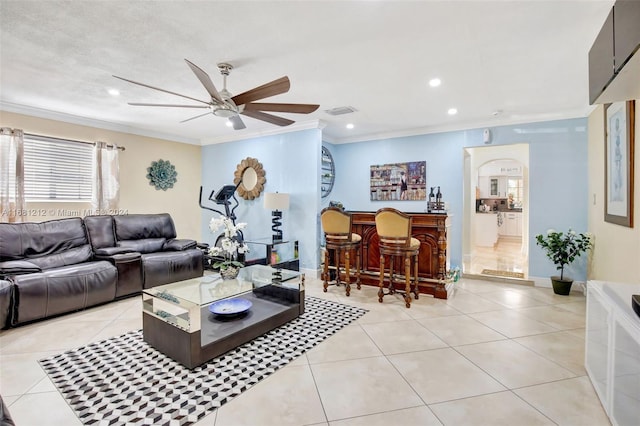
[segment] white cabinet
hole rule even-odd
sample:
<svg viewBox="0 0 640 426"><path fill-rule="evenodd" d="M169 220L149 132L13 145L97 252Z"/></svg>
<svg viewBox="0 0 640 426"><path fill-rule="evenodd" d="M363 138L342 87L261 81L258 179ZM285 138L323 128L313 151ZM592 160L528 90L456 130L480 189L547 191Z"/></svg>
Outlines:
<svg viewBox="0 0 640 426"><path fill-rule="evenodd" d="M501 236L522 237L522 213L518 212L503 212L502 215L503 216L502 225L498 229L498 234Z"/></svg>
<svg viewBox="0 0 640 426"><path fill-rule="evenodd" d="M480 190L480 198L507 198L507 176L478 176L478 186Z"/></svg>
<svg viewBox="0 0 640 426"><path fill-rule="evenodd" d="M492 213L475 213L475 243L477 246L492 247L496 244L498 235L497 232L497 215Z"/></svg>
<svg viewBox="0 0 640 426"><path fill-rule="evenodd" d="M587 287L587 308L585 350L585 366L589 377L604 408L613 424L622 426L638 424L638 408L640 404L640 319L631 308L631 294L640 294L640 285L594 281L589 281Z"/></svg>

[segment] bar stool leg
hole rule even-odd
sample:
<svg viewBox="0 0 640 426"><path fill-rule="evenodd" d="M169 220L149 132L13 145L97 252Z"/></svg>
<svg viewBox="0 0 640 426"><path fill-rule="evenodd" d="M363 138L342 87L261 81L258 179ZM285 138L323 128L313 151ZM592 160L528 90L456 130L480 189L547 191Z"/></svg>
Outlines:
<svg viewBox="0 0 640 426"><path fill-rule="evenodd" d="M384 289L384 256L382 253L380 256L380 271L379 286L378 297L379 303L382 303L384 294L383 287Z"/></svg>
<svg viewBox="0 0 640 426"><path fill-rule="evenodd" d="M405 293L404 298L406 307L410 309L411 297L411 263L409 254L404 256L405 270Z"/></svg>
<svg viewBox="0 0 640 426"><path fill-rule="evenodd" d="M328 285L329 265L329 249L325 248L324 262L323 275L323 292L327 292Z"/></svg>
<svg viewBox="0 0 640 426"><path fill-rule="evenodd" d="M350 296L350 250L346 248L345 253L345 280L346 292L346 296Z"/></svg>
<svg viewBox="0 0 640 426"><path fill-rule="evenodd" d="M357 289L359 290L361 289L360 272L361 265L360 252L359 247L357 247L356 250L356 279Z"/></svg>
<svg viewBox="0 0 640 426"><path fill-rule="evenodd" d="M414 257L414 286L415 284L414 290L415 300L419 299L419 287L418 282L419 284L418 264L418 255L417 253Z"/></svg>

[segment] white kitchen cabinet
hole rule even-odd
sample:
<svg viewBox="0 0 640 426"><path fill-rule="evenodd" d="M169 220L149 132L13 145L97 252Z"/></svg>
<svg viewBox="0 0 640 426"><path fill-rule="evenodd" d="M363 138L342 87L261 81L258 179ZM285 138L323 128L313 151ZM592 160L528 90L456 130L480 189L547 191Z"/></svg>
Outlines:
<svg viewBox="0 0 640 426"><path fill-rule="evenodd" d="M502 212L503 217L502 226L498 227L498 233L500 236L521 237L522 235L522 213L518 212Z"/></svg>
<svg viewBox="0 0 640 426"><path fill-rule="evenodd" d="M488 177L484 177L485 180L484 185L484 192L481 185L481 193L483 192L487 195L483 198L507 198L506 192L507 190L507 176L490 176Z"/></svg>
<svg viewBox="0 0 640 426"><path fill-rule="evenodd" d="M475 213L475 242L477 246L492 247L496 244L498 238L497 215L494 213Z"/></svg>
<svg viewBox="0 0 640 426"><path fill-rule="evenodd" d="M638 421L638 408L640 404L640 318L633 311L631 305L631 294L640 294L640 285L597 281L589 281L587 285L587 306L585 344L585 365L588 375L609 418L614 426L636 425Z"/></svg>

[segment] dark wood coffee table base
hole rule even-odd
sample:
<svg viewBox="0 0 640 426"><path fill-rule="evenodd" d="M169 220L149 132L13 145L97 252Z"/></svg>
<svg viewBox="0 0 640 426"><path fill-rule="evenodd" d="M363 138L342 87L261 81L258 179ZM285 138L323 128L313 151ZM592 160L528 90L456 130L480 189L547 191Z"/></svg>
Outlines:
<svg viewBox="0 0 640 426"><path fill-rule="evenodd" d="M171 358L190 369L194 368L298 317L304 310L303 303L288 302L251 293L240 296L251 301L253 306L247 313L232 317L221 317L211 314L206 306L201 309L201 330L190 333L151 315L143 311L143 332L144 340L152 346ZM304 301L304 292L300 296Z"/></svg>

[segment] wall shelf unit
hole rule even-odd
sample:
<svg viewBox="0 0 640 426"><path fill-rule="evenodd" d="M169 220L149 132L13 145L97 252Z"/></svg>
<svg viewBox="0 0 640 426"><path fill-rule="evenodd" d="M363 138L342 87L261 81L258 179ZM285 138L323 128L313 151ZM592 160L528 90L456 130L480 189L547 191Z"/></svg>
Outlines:
<svg viewBox="0 0 640 426"><path fill-rule="evenodd" d="M335 176L335 167L334 163L333 158L330 152L327 148L323 146L322 149L321 172L321 176L320 180L321 184L321 190L322 198L326 198L331 192L334 184Z"/></svg>

